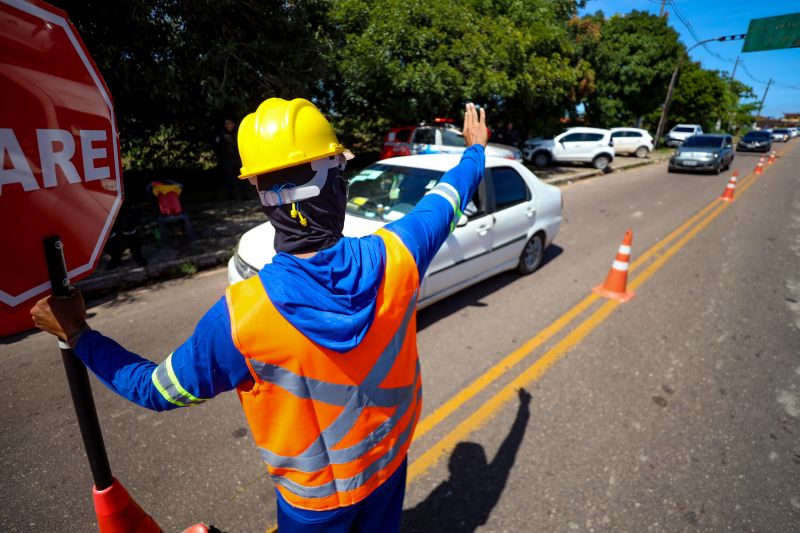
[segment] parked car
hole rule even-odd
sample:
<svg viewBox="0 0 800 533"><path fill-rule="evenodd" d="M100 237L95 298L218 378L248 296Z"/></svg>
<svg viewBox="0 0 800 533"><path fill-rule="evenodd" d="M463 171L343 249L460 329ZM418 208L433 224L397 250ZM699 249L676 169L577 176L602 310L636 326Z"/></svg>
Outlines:
<svg viewBox="0 0 800 533"><path fill-rule="evenodd" d="M672 146L676 147L681 145L686 139L694 135L700 134L704 133L700 125L692 124L678 124L671 129L666 135L664 143L668 146Z"/></svg>
<svg viewBox="0 0 800 533"><path fill-rule="evenodd" d="M381 153L381 159L393 157L423 154L462 153L466 148L462 132L452 124L452 120L438 118L432 123L422 123L418 125L392 128L386 135ZM486 148L487 156L497 157L522 161L522 153L517 147L495 143L489 143Z"/></svg>
<svg viewBox="0 0 800 533"><path fill-rule="evenodd" d="M639 158L644 158L654 149L653 138L646 130L635 128L620 127L611 129L611 138L613 142L613 146L616 154L634 155Z"/></svg>
<svg viewBox="0 0 800 533"><path fill-rule="evenodd" d="M422 283L418 307L424 307L502 271L517 269L521 274L529 274L540 266L546 249L556 236L562 222L563 199L560 189L542 182L522 164L511 160L489 157L486 161L485 178L453 232L434 258ZM425 155L394 158L377 162L350 179L349 194L344 229L345 236L358 237L370 235L389 222L400 219L414 208L416 204L459 159L458 155ZM274 230L268 221L245 233L241 238L236 253L228 265L228 279L231 284L256 274L275 254L273 246Z"/></svg>
<svg viewBox="0 0 800 533"><path fill-rule="evenodd" d="M782 142L787 142L791 138L791 134L789 130L785 128L781 128L777 129L772 129L772 140Z"/></svg>
<svg viewBox="0 0 800 533"><path fill-rule="evenodd" d="M772 136L768 131L754 130L745 134L739 141L736 146L736 151L769 152L772 147Z"/></svg>
<svg viewBox="0 0 800 533"><path fill-rule="evenodd" d="M670 159L668 169L669 173L680 170L707 171L718 174L723 170L728 170L734 158L733 141L731 135L725 134L702 134L692 136L685 140Z"/></svg>
<svg viewBox="0 0 800 533"><path fill-rule="evenodd" d="M614 159L615 151L610 131L605 129L582 127L578 127L569 129L551 140L545 139L528 139L523 146L523 158L537 167L543 167L553 162L588 162L598 169L606 169Z"/></svg>
<svg viewBox="0 0 800 533"><path fill-rule="evenodd" d="M790 133L790 137L793 138L797 136L798 134L798 128L796 127L790 127L786 129L788 129Z"/></svg>

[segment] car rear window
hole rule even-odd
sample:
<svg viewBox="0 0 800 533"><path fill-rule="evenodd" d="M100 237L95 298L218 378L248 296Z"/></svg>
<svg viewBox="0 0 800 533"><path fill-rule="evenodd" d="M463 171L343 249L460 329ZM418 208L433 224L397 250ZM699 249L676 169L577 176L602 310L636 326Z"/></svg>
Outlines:
<svg viewBox="0 0 800 533"><path fill-rule="evenodd" d="M686 140L683 144L683 147L704 148L721 148L723 139L716 137L700 135L694 135Z"/></svg>
<svg viewBox="0 0 800 533"><path fill-rule="evenodd" d="M382 164L374 164L366 168L349 180L348 191L347 213L367 218L388 221L396 220L411 211L425 194L435 186L444 173L439 171L425 169Z"/></svg>
<svg viewBox="0 0 800 533"><path fill-rule="evenodd" d="M695 128L691 127L674 127L672 131L680 133L690 133L695 131Z"/></svg>

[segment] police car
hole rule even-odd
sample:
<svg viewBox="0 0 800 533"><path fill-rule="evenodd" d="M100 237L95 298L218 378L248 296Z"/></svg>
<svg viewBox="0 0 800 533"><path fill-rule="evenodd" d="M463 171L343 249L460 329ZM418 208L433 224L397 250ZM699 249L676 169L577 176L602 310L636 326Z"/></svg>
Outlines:
<svg viewBox="0 0 800 533"><path fill-rule="evenodd" d="M381 153L381 159L393 157L421 154L460 154L466 150L466 146L462 132L453 123L452 119L436 118L432 123L424 122L415 126L406 126L393 128L386 134ZM485 149L487 156L504 158L518 161L522 161L522 151L515 147L496 143L489 143Z"/></svg>

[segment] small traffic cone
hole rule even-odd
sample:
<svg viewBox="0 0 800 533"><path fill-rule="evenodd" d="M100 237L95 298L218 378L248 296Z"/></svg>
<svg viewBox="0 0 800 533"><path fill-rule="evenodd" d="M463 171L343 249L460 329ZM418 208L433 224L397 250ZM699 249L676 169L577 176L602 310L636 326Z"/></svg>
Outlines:
<svg viewBox="0 0 800 533"><path fill-rule="evenodd" d="M618 300L622 303L626 302L634 297L634 292L627 290L627 275L630 261L632 238L632 230L628 229L619 248L618 252L607 277L604 283L593 288L593 292L605 297Z"/></svg>
<svg viewBox="0 0 800 533"><path fill-rule="evenodd" d="M155 520L146 513L131 497L125 488L115 477L112 485L100 491L93 487L93 496L98 525L100 533L162 533L162 530Z"/></svg>
<svg viewBox="0 0 800 533"><path fill-rule="evenodd" d="M731 203L734 202L734 193L738 176L738 171L734 171L723 193L720 197L721 200Z"/></svg>
<svg viewBox="0 0 800 533"><path fill-rule="evenodd" d="M764 174L763 173L764 161L764 157L762 156L759 160L755 168L755 174L758 175Z"/></svg>
<svg viewBox="0 0 800 533"><path fill-rule="evenodd" d="M769 166L770 165L774 163L776 158L776 154L775 150L772 150L769 157L768 162Z"/></svg>

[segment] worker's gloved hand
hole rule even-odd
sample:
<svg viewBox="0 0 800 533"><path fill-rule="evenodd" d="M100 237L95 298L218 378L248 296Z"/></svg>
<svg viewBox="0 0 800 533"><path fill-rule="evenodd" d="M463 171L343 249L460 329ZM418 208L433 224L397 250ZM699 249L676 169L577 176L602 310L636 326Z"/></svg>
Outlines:
<svg viewBox="0 0 800 533"><path fill-rule="evenodd" d="M61 298L50 296L39 300L30 311L36 327L57 337L73 346L82 332L88 329L86 321L86 313L84 301L80 291L74 288L69 298Z"/></svg>
<svg viewBox="0 0 800 533"><path fill-rule="evenodd" d="M481 108L479 117L473 102L466 105L463 130L464 137L467 147L478 144L485 147L488 141L488 129L486 125L485 109Z"/></svg>

